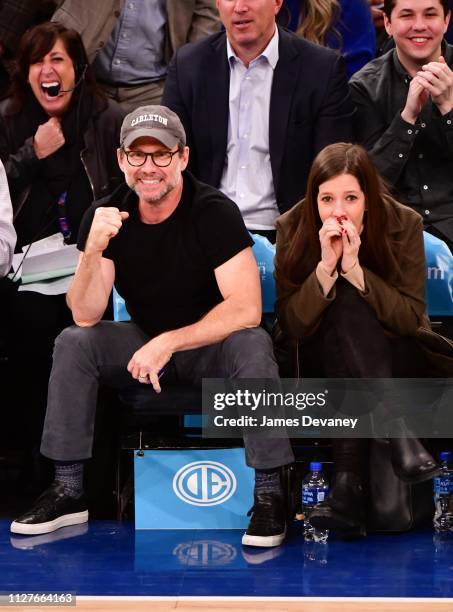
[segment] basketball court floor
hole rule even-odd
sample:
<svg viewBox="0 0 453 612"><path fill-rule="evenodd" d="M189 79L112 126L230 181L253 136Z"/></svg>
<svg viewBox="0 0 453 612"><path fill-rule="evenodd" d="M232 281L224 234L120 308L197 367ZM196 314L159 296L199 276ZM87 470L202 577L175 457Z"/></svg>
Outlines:
<svg viewBox="0 0 453 612"><path fill-rule="evenodd" d="M347 542L331 538L327 544L303 543L300 523L293 523L284 546L270 549L254 549L241 547L242 530L135 530L132 522L92 521L88 524L61 529L51 534L31 537L9 534L9 520L0 520L0 606L7 604L7 595L25 593L68 594L77 595L77 609L130 610L151 609L155 611L179 608L223 610L233 608L237 610L300 610L306 612L386 611L453 610L453 537L439 538L429 529L396 535L371 535L359 541ZM48 608L32 606L26 609L44 610ZM16 607L22 607L16 597Z"/></svg>

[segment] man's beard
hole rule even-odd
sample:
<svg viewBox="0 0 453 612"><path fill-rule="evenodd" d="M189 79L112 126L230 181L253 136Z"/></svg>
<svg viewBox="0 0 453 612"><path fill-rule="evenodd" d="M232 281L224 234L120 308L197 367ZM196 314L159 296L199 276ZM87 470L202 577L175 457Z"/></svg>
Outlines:
<svg viewBox="0 0 453 612"><path fill-rule="evenodd" d="M167 183L162 189L161 191L153 196L145 196L141 195L134 189L139 196L144 202L149 203L154 203L159 201L165 198L177 185L172 183Z"/></svg>
<svg viewBox="0 0 453 612"><path fill-rule="evenodd" d="M166 197L172 190L176 188L179 183L181 176L176 176L172 179L174 180L170 180L162 187L161 191L152 196L150 195L145 196L140 193L140 188L137 188L138 181L133 183L129 184L129 186L138 196L141 200L147 203L153 203L158 202Z"/></svg>

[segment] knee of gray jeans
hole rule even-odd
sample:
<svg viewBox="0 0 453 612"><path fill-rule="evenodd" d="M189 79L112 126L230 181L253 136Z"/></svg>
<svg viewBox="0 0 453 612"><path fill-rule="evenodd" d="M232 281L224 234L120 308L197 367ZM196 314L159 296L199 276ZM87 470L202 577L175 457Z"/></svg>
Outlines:
<svg viewBox="0 0 453 612"><path fill-rule="evenodd" d="M80 346L86 346L91 343L96 333L93 327L81 327L73 324L72 326L65 328L57 337L55 341L55 349L61 350L62 349L69 348L73 349Z"/></svg>
<svg viewBox="0 0 453 612"><path fill-rule="evenodd" d="M260 327L255 328L242 330L235 332L225 339L223 345L223 351L228 364L230 365L230 376L244 378L278 378L278 368L275 358L271 339L268 333Z"/></svg>

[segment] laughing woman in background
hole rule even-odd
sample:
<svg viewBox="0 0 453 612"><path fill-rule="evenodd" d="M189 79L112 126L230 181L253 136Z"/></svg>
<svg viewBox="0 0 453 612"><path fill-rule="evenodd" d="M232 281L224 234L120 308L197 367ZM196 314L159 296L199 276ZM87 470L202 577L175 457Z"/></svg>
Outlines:
<svg viewBox="0 0 453 612"><path fill-rule="evenodd" d="M54 234L62 234L68 244L76 242L81 218L93 200L108 194L121 179L116 160L116 150L123 113L116 104L98 93L80 36L74 31L55 23L44 23L26 32L22 38L17 58L17 66L8 97L0 103L0 157L5 167L13 205L18 249ZM40 440L54 338L73 321L65 302L65 294L47 295L33 291L15 291L11 295L9 337L11 363L17 378L14 387L21 426L21 442L27 449ZM24 436L23 426L29 431Z"/></svg>

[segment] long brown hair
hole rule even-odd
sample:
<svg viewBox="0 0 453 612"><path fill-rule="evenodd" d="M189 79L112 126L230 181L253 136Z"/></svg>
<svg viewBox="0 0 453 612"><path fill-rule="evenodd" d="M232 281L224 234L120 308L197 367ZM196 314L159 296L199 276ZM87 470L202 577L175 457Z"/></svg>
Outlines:
<svg viewBox="0 0 453 612"><path fill-rule="evenodd" d="M40 61L53 47L57 41L61 40L74 66L76 83L83 76L83 81L89 92L100 95L93 72L89 64L85 49L81 37L75 30L67 28L57 22L45 22L30 29L22 36L12 78L12 83L7 95L12 99L10 109L13 114L20 112L26 97L30 90L28 79L30 65ZM75 87L73 101L77 100L81 87Z"/></svg>
<svg viewBox="0 0 453 612"><path fill-rule="evenodd" d="M342 43L340 33L335 29L335 25L338 21L340 13L340 8L338 0L307 0L301 3L301 15L300 24L296 32L296 34L310 41L324 46L326 43L326 37L329 32L332 32L340 44Z"/></svg>
<svg viewBox="0 0 453 612"><path fill-rule="evenodd" d="M279 260L278 279L282 286L293 287L301 284L321 259L321 251L319 233L322 223L318 209L317 198L321 184L339 175L350 174L356 178L365 196L366 213L364 221L364 227L361 237L360 262L383 278L395 283L401 272L393 252L393 247L388 234L388 220L384 201L390 197L387 187L377 171L369 155L363 147L348 143L336 143L325 148L318 154L312 165L308 180L306 197L301 208L301 214L290 230L289 244L282 245L283 255Z"/></svg>

